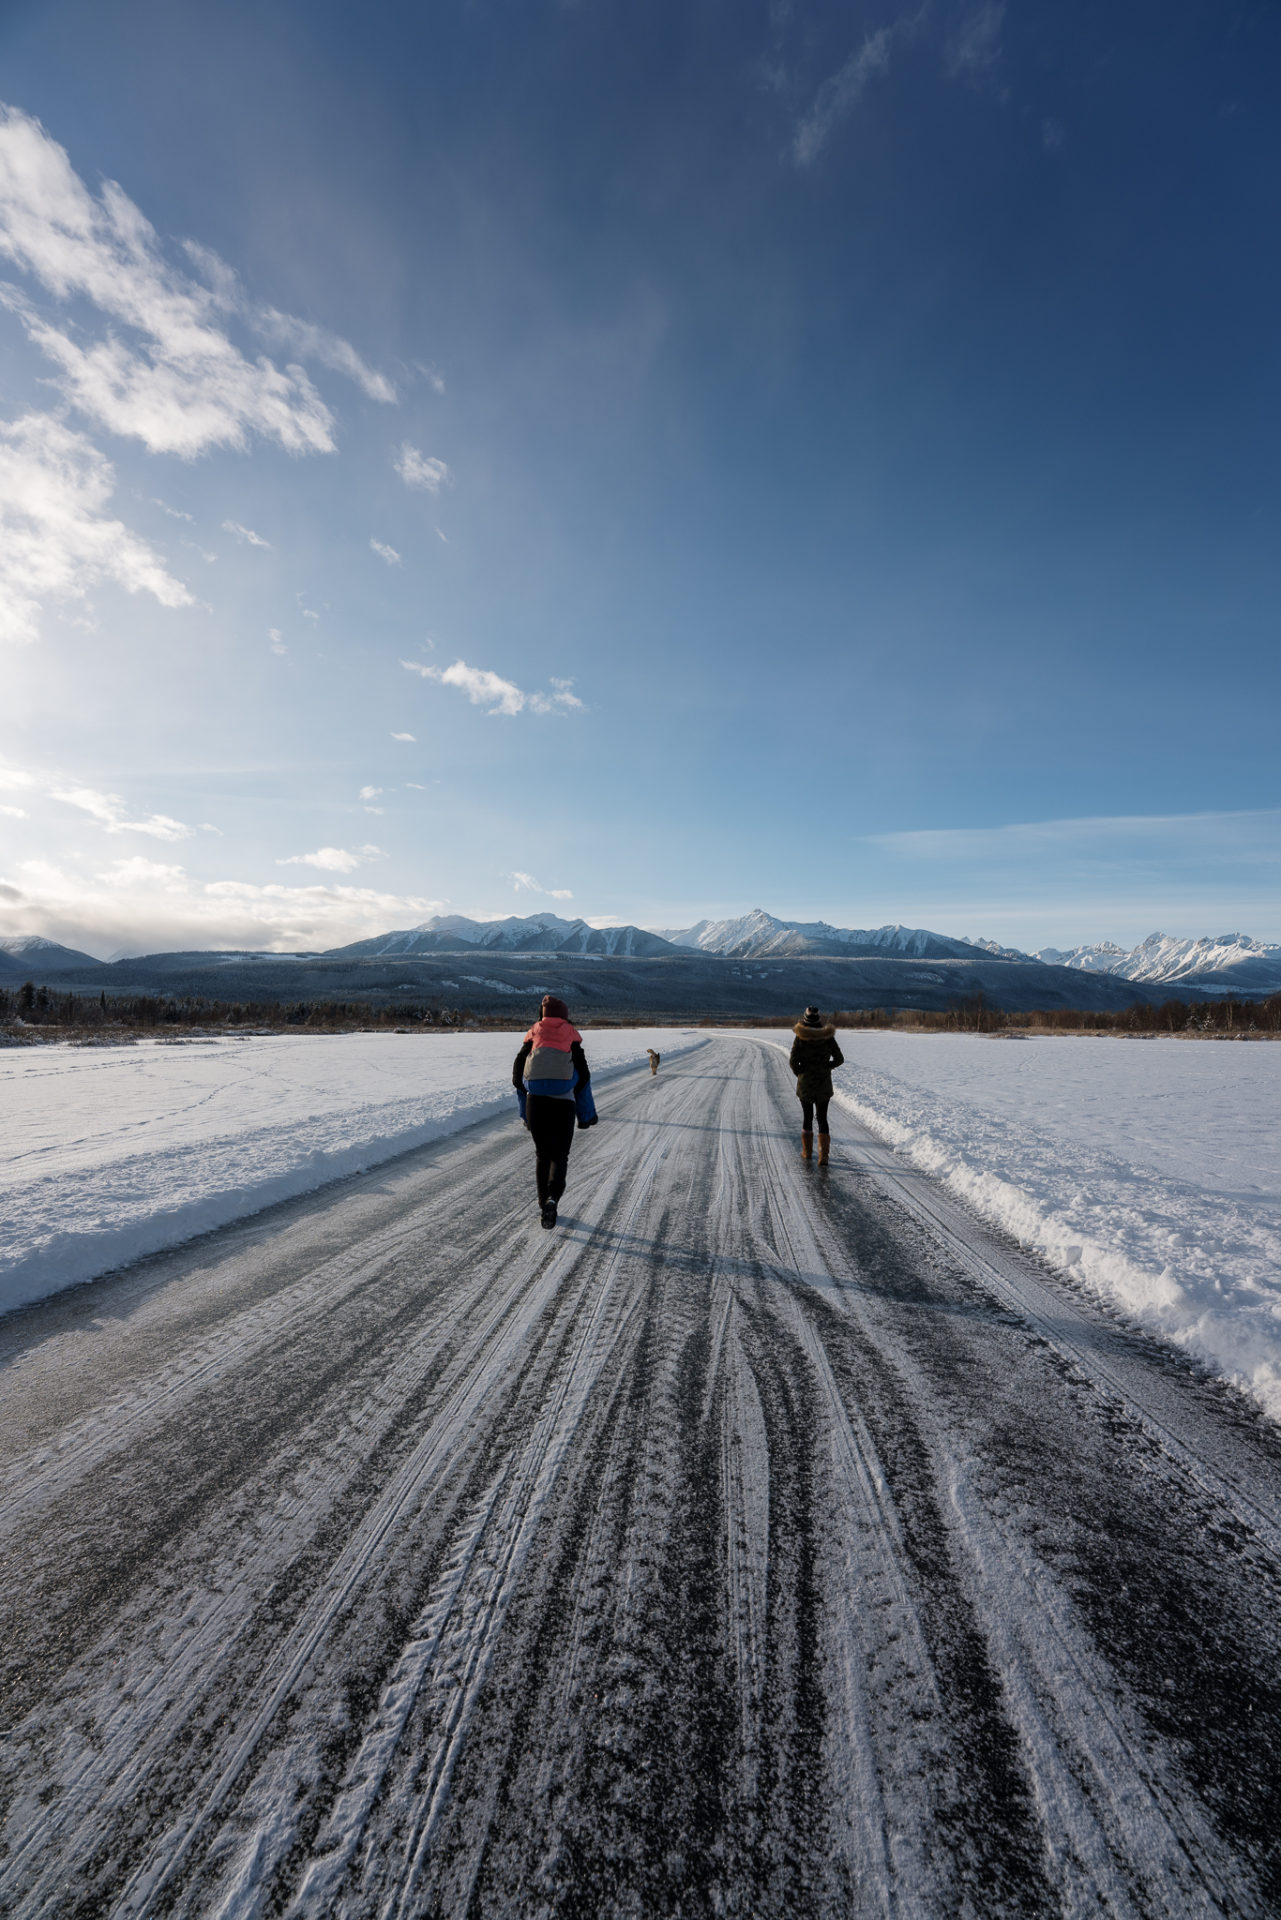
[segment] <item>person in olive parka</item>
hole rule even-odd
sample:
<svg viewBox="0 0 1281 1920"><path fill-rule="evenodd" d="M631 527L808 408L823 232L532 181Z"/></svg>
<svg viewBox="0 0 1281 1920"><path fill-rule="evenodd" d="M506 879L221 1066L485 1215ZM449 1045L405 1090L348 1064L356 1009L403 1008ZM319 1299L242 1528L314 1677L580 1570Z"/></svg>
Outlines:
<svg viewBox="0 0 1281 1920"><path fill-rule="evenodd" d="M793 1030L795 1035L789 1058L790 1069L797 1075L796 1091L802 1105L802 1158L812 1159L814 1118L817 1113L820 1166L828 1164L830 1148L828 1109L833 1090L831 1069L844 1064L843 1055L835 1039L835 1024L824 1024L818 1007L809 1006Z"/></svg>

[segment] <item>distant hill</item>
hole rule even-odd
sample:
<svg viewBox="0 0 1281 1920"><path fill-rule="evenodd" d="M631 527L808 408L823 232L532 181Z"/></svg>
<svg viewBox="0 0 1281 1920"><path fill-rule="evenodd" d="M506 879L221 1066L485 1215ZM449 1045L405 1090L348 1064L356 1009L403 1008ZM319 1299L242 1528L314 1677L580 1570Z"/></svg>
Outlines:
<svg viewBox="0 0 1281 1920"><path fill-rule="evenodd" d="M536 1017L539 1000L548 990L563 994L578 1022L604 1018L688 1020L796 1013L810 1003L832 1010L872 1007L944 1009L982 994L988 1005L1014 1010L1061 1007L1118 1009L1134 1002L1167 997L1168 990L1029 960L1020 963L977 952L969 958L920 958L901 954L868 956L790 955L739 957L672 948L659 957L585 952L526 952L462 945L452 951L304 955L209 952L140 956L76 971L50 972L49 985L90 993L191 995L222 1001L282 1003L347 1000L379 1005L438 1005L529 1021Z"/></svg>
<svg viewBox="0 0 1281 1920"><path fill-rule="evenodd" d="M35 970L42 976L59 971L99 967L105 964L92 956L37 935L0 937L0 972L7 976L14 973L25 975Z"/></svg>

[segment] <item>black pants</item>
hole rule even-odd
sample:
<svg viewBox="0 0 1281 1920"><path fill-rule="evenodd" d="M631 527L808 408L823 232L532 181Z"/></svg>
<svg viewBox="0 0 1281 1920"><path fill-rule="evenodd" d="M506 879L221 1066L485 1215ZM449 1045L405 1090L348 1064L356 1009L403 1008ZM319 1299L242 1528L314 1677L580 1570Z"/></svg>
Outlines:
<svg viewBox="0 0 1281 1920"><path fill-rule="evenodd" d="M576 1122L576 1109L573 1101L554 1097L529 1095L527 1099L527 1118L535 1146L537 1193L540 1207L550 1201L558 1202L565 1191L568 1161Z"/></svg>
<svg viewBox="0 0 1281 1920"><path fill-rule="evenodd" d="M813 1131L814 1116L817 1109L817 1130L822 1134L829 1133L828 1112L830 1096L825 1096L814 1100L800 1095L803 1119L803 1130L807 1132Z"/></svg>

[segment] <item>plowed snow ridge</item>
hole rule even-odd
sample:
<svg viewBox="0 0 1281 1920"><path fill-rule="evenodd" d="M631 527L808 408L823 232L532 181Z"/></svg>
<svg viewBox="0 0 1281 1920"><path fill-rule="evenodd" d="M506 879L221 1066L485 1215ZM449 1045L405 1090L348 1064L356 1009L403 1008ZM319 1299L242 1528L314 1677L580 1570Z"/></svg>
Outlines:
<svg viewBox="0 0 1281 1920"><path fill-rule="evenodd" d="M852 1115L1000 1227L1253 1395L1275 1419L1281 1412L1281 1045L1166 1040L1134 1041L1063 1036L1014 1042L997 1036L870 1034L842 1036L848 1064L835 1075L837 1098Z"/></svg>

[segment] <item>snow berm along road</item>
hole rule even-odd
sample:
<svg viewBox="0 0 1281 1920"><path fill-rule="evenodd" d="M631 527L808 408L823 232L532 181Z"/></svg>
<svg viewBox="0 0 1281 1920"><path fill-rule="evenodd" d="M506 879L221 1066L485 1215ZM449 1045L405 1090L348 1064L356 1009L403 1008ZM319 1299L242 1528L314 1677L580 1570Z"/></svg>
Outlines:
<svg viewBox="0 0 1281 1920"><path fill-rule="evenodd" d="M4 1565L1 1905L26 1915L1269 1915L1281 1904L1281 1441L1262 1413L983 1226L926 1177L841 1114L826 1176L796 1159L796 1101L776 1048L735 1036L602 1089L602 1125L576 1146L563 1230L537 1231L526 1136L492 1121L6 1318L0 1519Z"/></svg>

